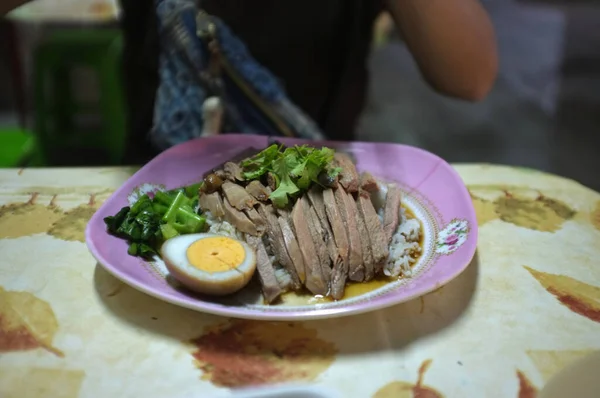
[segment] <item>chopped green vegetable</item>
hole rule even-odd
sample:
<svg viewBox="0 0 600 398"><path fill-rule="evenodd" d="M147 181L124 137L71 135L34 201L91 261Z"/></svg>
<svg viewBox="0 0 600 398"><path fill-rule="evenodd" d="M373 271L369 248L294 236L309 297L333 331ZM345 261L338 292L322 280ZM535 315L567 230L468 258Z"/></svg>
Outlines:
<svg viewBox="0 0 600 398"><path fill-rule="evenodd" d="M289 147L282 151L280 146L272 145L256 155L241 162L244 179L249 180L257 179L270 172L276 178L277 188L270 196L271 201L278 207L283 207L288 204L289 198L309 189L312 183L320 184L318 177L321 172L326 172L331 178L335 178L339 173L341 169L332 167L332 163L335 150L325 147L318 149L306 145Z"/></svg>
<svg viewBox="0 0 600 398"><path fill-rule="evenodd" d="M166 193L162 191L156 191L154 197L154 202L157 202L164 205L169 206L172 202L173 198Z"/></svg>
<svg viewBox="0 0 600 398"><path fill-rule="evenodd" d="M172 238L179 235L178 231L171 225L169 224L163 224L160 226L163 239L166 240Z"/></svg>
<svg viewBox="0 0 600 398"><path fill-rule="evenodd" d="M168 207L157 202L153 202L152 204L152 208L155 213L163 214L167 212L169 208L170 207Z"/></svg>
<svg viewBox="0 0 600 398"><path fill-rule="evenodd" d="M200 184L195 184L188 186L168 191L156 191L152 199L149 195L143 195L130 207L123 207L117 214L104 218L109 233L128 241L129 245L128 254L148 259L153 258L164 241L181 234L198 233L206 230L206 218L196 212Z"/></svg>
<svg viewBox="0 0 600 398"><path fill-rule="evenodd" d="M185 195L183 192L179 192L176 196L174 200L172 202L167 211L163 216L162 220L166 222L171 222L175 221L175 218L177 214L177 210L178 210L180 206L184 205Z"/></svg>
<svg viewBox="0 0 600 398"><path fill-rule="evenodd" d="M143 258L150 259L157 254L155 249L143 243L138 243L134 242L130 244L128 250L128 254L135 256L138 256Z"/></svg>
<svg viewBox="0 0 600 398"><path fill-rule="evenodd" d="M184 187L185 193L188 197L192 198L199 195L198 194L198 193L203 183L204 182L200 182L200 183L193 184L189 186Z"/></svg>

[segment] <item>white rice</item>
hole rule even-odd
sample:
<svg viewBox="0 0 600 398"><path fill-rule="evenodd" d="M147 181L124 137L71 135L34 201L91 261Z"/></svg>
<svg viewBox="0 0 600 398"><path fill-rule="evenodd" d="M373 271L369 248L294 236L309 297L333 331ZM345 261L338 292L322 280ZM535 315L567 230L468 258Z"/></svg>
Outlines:
<svg viewBox="0 0 600 398"><path fill-rule="evenodd" d="M227 236L236 239L240 240L244 240L243 234L236 229L233 225L226 221L219 220L215 217L208 211L204 213L207 222L209 226L209 232L212 233Z"/></svg>
<svg viewBox="0 0 600 398"><path fill-rule="evenodd" d="M421 247L419 243L421 232L421 226L418 220L413 218L407 218L405 211L401 209L402 213L400 223L398 228L393 236L389 249L389 255L384 268L384 274L391 277L397 277L401 276L408 277L412 276L412 266L417 260L418 255L421 253Z"/></svg>
<svg viewBox="0 0 600 398"><path fill-rule="evenodd" d="M292 279L290 273L277 262L274 262L275 276L277 280L279 285L285 289L288 289L292 284Z"/></svg>
<svg viewBox="0 0 600 398"><path fill-rule="evenodd" d="M383 272L386 276L393 277L408 277L412 276L412 266L417 260L418 256L422 250L419 244L422 232L420 222L411 216L407 215L405 208L400 208L400 221L397 229L392 238L389 249L389 254L385 264ZM379 218L383 223L385 198L388 189L387 185L380 183L380 190L376 195L372 195L372 200L375 207L378 211Z"/></svg>

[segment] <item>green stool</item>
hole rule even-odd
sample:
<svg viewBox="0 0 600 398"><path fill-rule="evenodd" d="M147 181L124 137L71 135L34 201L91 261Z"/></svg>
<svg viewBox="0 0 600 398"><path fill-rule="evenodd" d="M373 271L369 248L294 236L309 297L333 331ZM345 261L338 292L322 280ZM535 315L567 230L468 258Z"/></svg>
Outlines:
<svg viewBox="0 0 600 398"><path fill-rule="evenodd" d="M121 82L121 69L122 39L119 29L86 29L76 30L70 29L54 32L39 45L34 54L35 130L44 157L49 163L64 165L68 159L81 155L80 163L85 163L89 153L100 154L104 163L118 164L123 160L126 142L126 122L124 98ZM100 97L99 104L77 103L74 98L70 76L71 71L77 67L84 67L93 70L97 77ZM76 126L75 120L82 115L100 115L102 128L97 132L83 131Z"/></svg>
<svg viewBox="0 0 600 398"><path fill-rule="evenodd" d="M35 144L35 137L31 134L25 131L16 128L14 129L6 129L0 130L0 168L7 168L24 166L24 164L33 151Z"/></svg>

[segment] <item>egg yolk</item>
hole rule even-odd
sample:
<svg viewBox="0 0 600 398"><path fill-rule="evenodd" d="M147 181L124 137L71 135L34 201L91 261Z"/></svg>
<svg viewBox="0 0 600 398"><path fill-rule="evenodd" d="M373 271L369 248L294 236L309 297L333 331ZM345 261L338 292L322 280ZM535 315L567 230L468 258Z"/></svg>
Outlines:
<svg viewBox="0 0 600 398"><path fill-rule="evenodd" d="M241 243L233 239L226 237L211 237L202 239L196 241L187 248L187 258L191 265L199 269L210 273L227 271L238 267L244 261L246 254L244 248Z"/></svg>

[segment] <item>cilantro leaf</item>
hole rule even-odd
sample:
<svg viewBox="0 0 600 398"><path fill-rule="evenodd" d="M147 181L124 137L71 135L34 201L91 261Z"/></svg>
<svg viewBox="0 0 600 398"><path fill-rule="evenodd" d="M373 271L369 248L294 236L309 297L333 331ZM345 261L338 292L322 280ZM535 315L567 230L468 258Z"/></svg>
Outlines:
<svg viewBox="0 0 600 398"><path fill-rule="evenodd" d="M297 145L285 148L282 152L282 147L272 145L256 155L241 162L241 166L246 180L258 179L267 172L271 172L277 181L277 188L270 196L271 201L278 207L285 207L289 202L289 197L294 197L298 192L308 190L313 182L319 183L318 177L323 172L333 178L339 173L338 169L330 167L334 157L334 150L326 147L319 149L305 145Z"/></svg>
<svg viewBox="0 0 600 398"><path fill-rule="evenodd" d="M277 189L271 193L269 197L275 206L280 208L284 207L288 204L289 200L288 196L292 196L300 191L298 187L292 180L289 174L290 170L289 166L286 162L285 158L279 158L273 164L273 171L279 180Z"/></svg>
<svg viewBox="0 0 600 398"><path fill-rule="evenodd" d="M243 160L240 164L243 170L243 175L246 180L251 180L260 178L263 175L272 170L273 163L280 155L280 148L274 144L252 157Z"/></svg>

